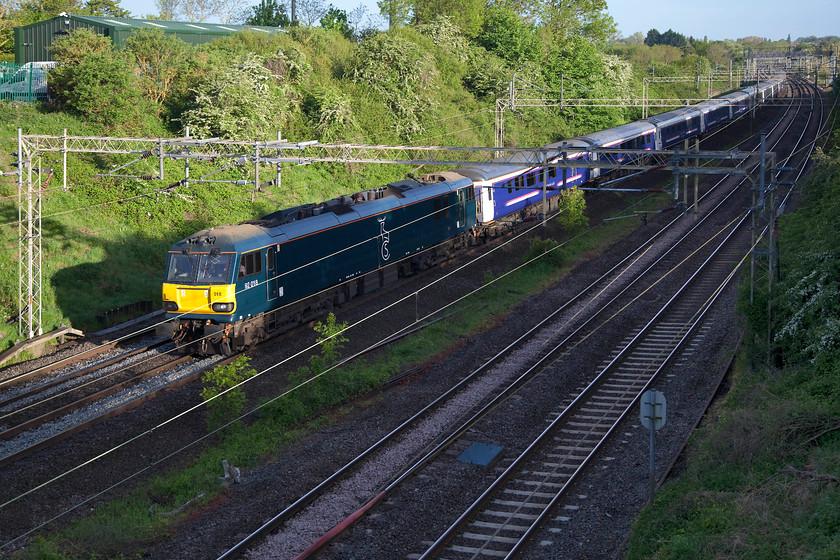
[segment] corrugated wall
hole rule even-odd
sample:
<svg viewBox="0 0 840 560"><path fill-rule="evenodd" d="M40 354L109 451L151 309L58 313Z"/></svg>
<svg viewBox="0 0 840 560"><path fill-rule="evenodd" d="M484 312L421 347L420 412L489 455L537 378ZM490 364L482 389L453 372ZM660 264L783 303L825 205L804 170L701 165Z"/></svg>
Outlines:
<svg viewBox="0 0 840 560"><path fill-rule="evenodd" d="M58 17L14 29L15 51L15 63L20 64L36 61L54 61L49 49L55 39L79 28L88 28L98 33L111 38L116 47L122 46L127 38L139 28L147 26L149 22L131 20L122 18L102 18L71 15L67 17ZM194 45L202 44L236 32L247 26L233 26L229 27L213 24L204 24L200 25L181 22L161 22L154 27L162 28L168 35L173 35L187 43ZM274 28L262 28L254 27L253 32L275 33L284 31Z"/></svg>
<svg viewBox="0 0 840 560"><path fill-rule="evenodd" d="M102 35L111 36L112 32L111 28L100 26L78 21L71 18L63 18L59 17L14 29L15 51L15 63L20 64L36 61L49 61L54 60L49 49L55 39L68 33L78 28L89 28Z"/></svg>

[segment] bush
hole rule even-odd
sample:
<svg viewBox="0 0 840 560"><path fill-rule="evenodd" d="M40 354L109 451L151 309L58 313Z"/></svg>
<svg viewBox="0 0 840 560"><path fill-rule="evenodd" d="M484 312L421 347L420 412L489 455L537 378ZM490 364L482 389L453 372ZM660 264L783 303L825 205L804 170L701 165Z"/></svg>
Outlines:
<svg viewBox="0 0 840 560"><path fill-rule="evenodd" d="M171 35L165 35L161 29L141 29L129 37L126 41L125 49L133 61L139 84L146 98L161 106L180 87L182 77L188 72L193 48L183 41Z"/></svg>
<svg viewBox="0 0 840 560"><path fill-rule="evenodd" d="M242 355L229 364L217 366L202 376L202 381L205 385L200 394L203 401L208 403L208 428L212 430L240 416L246 403L246 396L242 387L235 387L256 374L255 370L249 367L250 357Z"/></svg>
<svg viewBox="0 0 840 560"><path fill-rule="evenodd" d="M511 62L532 61L538 61L542 55L542 47L535 27L522 20L519 16L508 10L500 7L495 7L489 13L481 33L477 38L477 42L487 50Z"/></svg>
<svg viewBox="0 0 840 560"><path fill-rule="evenodd" d="M213 76L205 83L194 89L195 99L192 108L183 113L182 124L190 127L192 136L200 138L218 137L226 139L250 139L267 137L281 126L283 102L274 85L272 73L264 67L262 57L255 55L246 55L236 63Z"/></svg>
<svg viewBox="0 0 840 560"><path fill-rule="evenodd" d="M438 75L433 58L429 52L422 49L414 42L400 35L381 33L366 40L359 48L358 60L354 75L354 81L365 83L384 97L386 105L396 118L396 131L401 137L408 139L423 132L423 115L434 105L431 93L436 86Z"/></svg>
<svg viewBox="0 0 840 560"><path fill-rule="evenodd" d="M563 226L569 233L576 233L587 228L589 224L589 218L585 215L586 207L586 203L583 191L577 188L571 188L561 192L559 206L560 213L557 218L557 222Z"/></svg>
<svg viewBox="0 0 840 560"><path fill-rule="evenodd" d="M141 123L148 108L144 102L133 69L122 55L111 51L105 51L87 56L77 65L68 68L65 77L69 78L65 85L65 95L68 105L86 116L92 121L113 129L124 128L135 131L141 128Z"/></svg>

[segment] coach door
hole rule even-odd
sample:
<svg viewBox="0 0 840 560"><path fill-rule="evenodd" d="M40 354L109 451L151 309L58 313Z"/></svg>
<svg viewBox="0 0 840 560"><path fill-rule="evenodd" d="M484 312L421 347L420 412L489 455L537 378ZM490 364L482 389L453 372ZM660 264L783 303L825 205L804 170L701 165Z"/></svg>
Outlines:
<svg viewBox="0 0 840 560"><path fill-rule="evenodd" d="M272 245L273 246L268 247L266 255L267 265L266 283L267 287L267 299L270 301L278 297L278 282L276 270L276 247Z"/></svg>

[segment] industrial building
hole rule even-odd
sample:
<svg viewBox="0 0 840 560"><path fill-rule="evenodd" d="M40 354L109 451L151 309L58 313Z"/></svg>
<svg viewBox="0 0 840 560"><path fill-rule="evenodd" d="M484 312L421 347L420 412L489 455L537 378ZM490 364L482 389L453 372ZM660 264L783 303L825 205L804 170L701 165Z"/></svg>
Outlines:
<svg viewBox="0 0 840 560"><path fill-rule="evenodd" d="M259 26L206 23L197 23L82 15L62 14L54 18L19 27L14 28L15 56L16 65L37 61L53 61L52 55L49 48L56 38L80 28L88 28L111 39L115 47L120 47L130 35L140 29L147 28L159 29L166 33L193 45L205 43L226 35L230 35L245 30L266 34L284 32L282 28Z"/></svg>

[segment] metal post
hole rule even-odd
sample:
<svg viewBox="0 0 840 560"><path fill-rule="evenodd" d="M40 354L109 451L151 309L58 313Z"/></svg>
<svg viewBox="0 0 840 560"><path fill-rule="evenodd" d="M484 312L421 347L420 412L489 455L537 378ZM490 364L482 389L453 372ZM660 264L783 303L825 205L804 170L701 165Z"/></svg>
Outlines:
<svg viewBox="0 0 840 560"><path fill-rule="evenodd" d="M695 172L694 177L694 209L695 221L698 217L699 209L699 174ZM699 137L695 137L695 150L699 155L700 147L700 141ZM700 162L699 158L695 158L695 168L699 168Z"/></svg>
<svg viewBox="0 0 840 560"><path fill-rule="evenodd" d="M673 172L674 176L674 190L673 197L674 201L679 201L679 173L680 175L679 167L680 159L679 152L678 148L675 147L673 156L674 166Z"/></svg>
<svg viewBox="0 0 840 560"><path fill-rule="evenodd" d="M281 164L279 161L276 165L276 186L279 188L281 185ZM277 130L277 140L278 142L282 141L281 130ZM278 159L280 156L282 151L278 148L277 153Z"/></svg>
<svg viewBox="0 0 840 560"><path fill-rule="evenodd" d="M683 173L683 194L684 208L684 212L687 212L689 207L688 190L688 182L689 178L687 173ZM689 139L684 139L684 149L688 154L689 150Z"/></svg>
<svg viewBox="0 0 840 560"><path fill-rule="evenodd" d="M159 179L163 181L164 175L164 158L163 139L159 137L158 141L159 153Z"/></svg>
<svg viewBox="0 0 840 560"><path fill-rule="evenodd" d="M543 184L542 195L543 217L543 234L542 232L543 239L548 239L547 230L547 218L548 214L547 197L548 168L547 157L547 152L543 151ZM546 249L545 244L544 246L544 252Z"/></svg>
<svg viewBox="0 0 840 560"><path fill-rule="evenodd" d="M259 148L258 141L255 140L254 149L255 156L254 159L255 171L254 188L251 193L251 203L254 203L255 193L260 187L259 178Z"/></svg>
<svg viewBox="0 0 840 560"><path fill-rule="evenodd" d="M649 474L649 500L651 504L653 503L655 491L655 465L654 461L655 453L655 444L654 446L655 438L655 430L652 425L650 429L650 445Z"/></svg>
<svg viewBox="0 0 840 560"><path fill-rule="evenodd" d="M62 146L62 164L63 186L63 191L68 191L67 184L67 128L63 129Z"/></svg>
<svg viewBox="0 0 840 560"><path fill-rule="evenodd" d="M185 161L184 184L185 188L189 188L189 165L190 159L188 156ZM185 129L185 138L190 138L190 131L188 125ZM189 148L186 148L186 152L189 153Z"/></svg>
<svg viewBox="0 0 840 560"><path fill-rule="evenodd" d="M769 232L768 269L767 320L767 364L769 367L771 342L772 294L773 263L775 227L776 226L775 213L775 185L771 182L768 194L767 207L769 223L768 234ZM773 161L771 161L771 169L775 168L775 156L773 156ZM762 136L762 141L764 140L764 136Z"/></svg>
<svg viewBox="0 0 840 560"><path fill-rule="evenodd" d="M18 133L19 243L19 335L24 335L29 339L42 334L41 317L41 211L40 168L38 185L33 186L32 167L33 153L27 153L23 140L22 130L19 126ZM27 172L24 185L24 168Z"/></svg>
<svg viewBox="0 0 840 560"><path fill-rule="evenodd" d="M24 252L23 240L25 239L24 230L24 218L23 214L24 202L24 197L23 170L25 165L23 155L22 129L19 126L18 131L17 169L18 175L18 207L19 214L18 225L19 253L18 257L19 267L19 295L18 299L19 307L18 323L19 327L19 335L23 335L23 313L27 306L23 287L25 279L23 267L24 267Z"/></svg>

